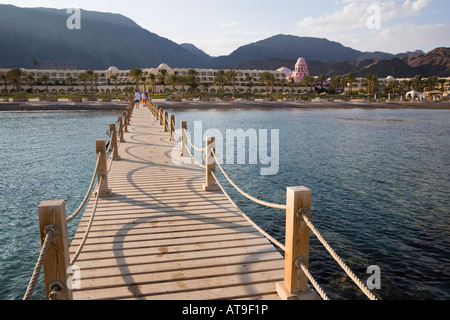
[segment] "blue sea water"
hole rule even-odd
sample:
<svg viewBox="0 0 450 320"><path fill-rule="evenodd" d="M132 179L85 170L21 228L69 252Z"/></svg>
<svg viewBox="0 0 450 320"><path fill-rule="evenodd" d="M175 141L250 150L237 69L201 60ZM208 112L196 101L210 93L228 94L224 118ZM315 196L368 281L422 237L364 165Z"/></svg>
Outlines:
<svg viewBox="0 0 450 320"><path fill-rule="evenodd" d="M290 186L305 186L312 190L312 220L324 237L364 283L373 273L367 273L368 266L377 265L381 271L381 289L373 292L382 299L450 299L450 111L434 110L337 109L230 110L224 111L206 110L172 111L178 120L188 120L188 130L194 131L194 121L202 120L203 130L218 129L225 138L227 129L262 129L279 129L279 172L272 176L260 176L260 169L268 165L250 165L224 164L224 168L235 183L252 196L266 201L283 204L286 200L286 188ZM315 237L311 235L310 271L332 299L361 299L365 298ZM284 241L285 214L276 209L269 209L253 203L242 196L222 176L221 181L238 206L268 232L279 240Z"/></svg>
<svg viewBox="0 0 450 320"><path fill-rule="evenodd" d="M120 114L116 111L59 111L57 112L0 112L0 300L15 300L22 299L36 263L40 250L40 240L37 207L43 201L61 199L66 200L66 210L69 215L77 209L89 187L96 161L95 139L109 140L106 134L110 123L115 123ZM42 275L33 297L35 299L45 299ZM70 235L74 236L79 218L68 225Z"/></svg>
<svg viewBox="0 0 450 320"><path fill-rule="evenodd" d="M177 121L188 120L188 128L193 128L194 121L202 120L203 130L218 129L226 136L226 129L279 129L279 172L274 176L260 176L260 169L267 165L223 164L229 175L243 190L260 199L277 203L285 203L287 186L306 186L312 190L312 220L334 249L363 281L368 280L367 268L371 265L379 265L381 272L381 289L373 292L382 299L450 299L450 293L450 134L450 111L436 110L337 109L213 110L171 110ZM109 124L116 122L118 113L113 112L1 112L0 120L0 299L22 299L40 249L37 213L37 206L43 200L66 199L68 214L78 207L88 187L95 164L95 139L105 139ZM329 255L315 237L311 236L310 271L332 299L366 299ZM279 240L284 241L285 212L258 206L239 194L219 175L227 191L243 211L268 232ZM39 284L34 299L43 299L43 287ZM68 225L70 236L75 233L77 220Z"/></svg>

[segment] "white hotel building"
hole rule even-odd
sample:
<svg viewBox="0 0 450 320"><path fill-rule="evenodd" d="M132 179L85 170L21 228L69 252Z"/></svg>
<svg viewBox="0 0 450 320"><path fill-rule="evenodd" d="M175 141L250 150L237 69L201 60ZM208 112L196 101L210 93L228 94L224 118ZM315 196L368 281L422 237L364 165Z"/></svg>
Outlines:
<svg viewBox="0 0 450 320"><path fill-rule="evenodd" d="M78 80L80 74L86 70L52 70L30 69L23 69L27 74L32 76L35 81L45 75L50 79L48 87L49 94L62 94L71 93L71 85L66 82L67 78L71 77L75 80L73 93L81 94L84 90L84 86L82 82ZM165 64L161 64L158 68L143 68L143 77L148 78L150 74L158 75L158 71L162 69L167 70L167 74L175 74L183 76L187 75L188 70L194 69L201 92L213 94L218 93L220 86L214 85L215 79L219 70L208 69L188 68L172 68ZM236 89L241 92L245 92L249 89L247 77L251 76L253 80L252 93L266 93L266 86L260 80L262 73L267 72L274 74L275 80L274 92L283 93L281 86L276 84L285 79L284 91L287 92L288 86L285 73L281 69L276 71L268 70L236 70L237 75L236 80ZM111 79L112 74L118 75L117 84L118 93L123 93L124 89L128 87L135 87L135 81L130 76L130 70L120 70L115 67L111 67L106 70L93 70L98 76L97 86L98 93L115 93L116 89L115 80ZM159 84L154 88L151 87L151 81L147 79L145 87L147 92L163 93L164 89L163 85ZM33 83L33 90L36 92L44 92L46 88L44 84L37 85ZM22 80L22 87L23 91L29 90L31 87L25 76ZM165 93L172 93L174 86L165 84ZM15 88L12 83L8 83L7 87L10 94L15 92ZM232 93L232 85L226 85L224 89L225 93ZM183 89L182 85L176 85L175 89L176 93L181 93ZM0 93L5 94L5 84L0 82ZM7 73L10 69L0 69L0 75ZM144 90L144 83L141 81L140 89ZM185 84L184 89L187 92L190 88ZM206 83L210 84L206 88L202 85ZM90 88L90 83L88 80L88 91Z"/></svg>

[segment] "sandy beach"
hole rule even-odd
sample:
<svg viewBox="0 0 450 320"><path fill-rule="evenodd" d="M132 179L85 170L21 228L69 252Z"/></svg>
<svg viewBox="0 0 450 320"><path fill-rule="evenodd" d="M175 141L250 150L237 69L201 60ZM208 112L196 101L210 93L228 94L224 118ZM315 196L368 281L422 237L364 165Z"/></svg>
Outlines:
<svg viewBox="0 0 450 320"><path fill-rule="evenodd" d="M151 102L161 107L175 109L210 109L217 108L221 109L230 108L291 108L314 109L336 108L337 109L367 108L402 109L450 109L450 102L414 101L389 101L383 102L345 101L328 101L324 100L318 101L265 101L261 100L249 101L244 100L228 101L201 101L197 100L177 102L172 102L161 99L155 99ZM0 102L0 111L45 111L68 110L120 110L124 109L128 106L127 102L120 101L104 102L97 101L97 102L86 101L82 102L71 102L68 100L63 100L56 102L34 101L31 100L27 102Z"/></svg>
<svg viewBox="0 0 450 320"><path fill-rule="evenodd" d="M399 109L450 109L450 102L415 101L366 102L362 101L352 101L348 102L340 101L292 101L265 101L261 100L251 101L240 100L232 101L200 101L196 100L192 101L174 102L170 102L163 100L153 100L154 103L162 107L177 109L181 109L198 108L202 109L215 108L304 108L306 109L310 108L314 109L327 108L350 109L355 108L376 108Z"/></svg>
<svg viewBox="0 0 450 320"><path fill-rule="evenodd" d="M56 111L63 110L74 111L103 110L124 110L128 105L128 103L120 101L104 102L93 102L89 101L79 102L71 102L68 100L62 100L57 102L35 101L31 100L27 102L0 102L0 111Z"/></svg>

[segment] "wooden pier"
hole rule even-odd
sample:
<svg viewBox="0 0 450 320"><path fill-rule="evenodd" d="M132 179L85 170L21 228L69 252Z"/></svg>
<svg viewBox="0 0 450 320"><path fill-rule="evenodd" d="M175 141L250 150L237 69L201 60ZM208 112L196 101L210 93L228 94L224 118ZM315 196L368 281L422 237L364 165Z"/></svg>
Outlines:
<svg viewBox="0 0 450 320"><path fill-rule="evenodd" d="M284 258L267 239L254 229L222 191L205 192L201 189L205 179L205 171L194 164L175 165L170 158L176 144L153 117L147 108L134 109L130 126L119 149L120 161L114 162L108 175L108 185L112 192L111 196L99 199L94 221L88 238L75 264L80 268L81 288L73 291L73 299L277 299L276 282L284 280ZM70 254L74 254L84 235L95 199L91 199L71 245Z"/></svg>
<svg viewBox="0 0 450 320"><path fill-rule="evenodd" d="M110 124L110 140L108 153L105 139L96 141L97 163L89 189L80 207L67 218L64 200L43 201L38 209L42 249L23 300L31 299L42 267L47 299L54 300L221 300L241 299L252 300L329 299L308 270L309 258L309 240L311 230L332 256L369 299L377 299L328 244L311 221L311 191L305 187L287 187L285 204L273 204L255 198L241 190L227 175L215 155L215 137L206 137L204 148L193 145L186 134L186 122L180 122L181 144L174 140L175 118L150 103L135 109L133 102L116 124ZM286 215L286 229L285 244L281 244L258 226L238 208L226 193L216 175L216 165L231 185L248 199L264 206L284 210ZM181 153L192 158L191 147L203 152L204 164L194 161L172 161ZM70 246L66 226L86 207ZM99 183L93 188L95 180Z"/></svg>

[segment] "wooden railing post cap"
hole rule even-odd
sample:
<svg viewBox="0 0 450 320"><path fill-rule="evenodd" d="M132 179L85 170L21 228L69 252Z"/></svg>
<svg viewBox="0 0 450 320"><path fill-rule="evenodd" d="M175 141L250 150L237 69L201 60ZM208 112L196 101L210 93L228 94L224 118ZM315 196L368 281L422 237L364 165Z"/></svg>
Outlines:
<svg viewBox="0 0 450 320"><path fill-rule="evenodd" d="M309 192L307 191L311 192L312 191L308 188L304 186L297 186L293 187L288 187L287 190L289 192Z"/></svg>
<svg viewBox="0 0 450 320"><path fill-rule="evenodd" d="M38 208L47 207L60 207L65 205L65 200L45 200L47 201L42 201L38 207Z"/></svg>

